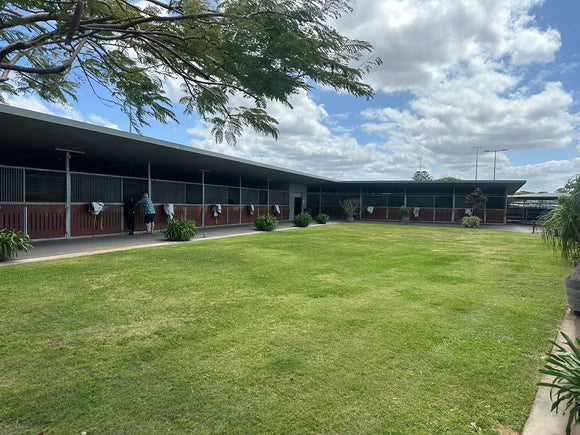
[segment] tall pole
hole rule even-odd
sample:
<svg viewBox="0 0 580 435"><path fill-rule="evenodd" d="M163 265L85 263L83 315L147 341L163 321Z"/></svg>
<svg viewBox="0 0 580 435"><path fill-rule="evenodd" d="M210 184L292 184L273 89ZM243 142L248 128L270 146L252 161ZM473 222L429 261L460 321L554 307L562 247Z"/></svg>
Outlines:
<svg viewBox="0 0 580 435"><path fill-rule="evenodd" d="M475 146L477 147L471 147L475 149L476 149L476 154L475 171L475 180L479 179L478 178L478 157L480 146Z"/></svg>
<svg viewBox="0 0 580 435"><path fill-rule="evenodd" d="M494 161L493 180L497 179L496 178L496 160L497 152L501 152L509 150L504 148L504 149L485 150L485 152L493 152L494 154Z"/></svg>
<svg viewBox="0 0 580 435"><path fill-rule="evenodd" d="M65 155L65 160L66 182L66 195L65 218L65 238L70 240L71 236L71 202L72 204L71 195L71 185L70 163L71 155L68 150Z"/></svg>
<svg viewBox="0 0 580 435"><path fill-rule="evenodd" d="M419 170L421 173L422 169L422 161L423 157L418 157L420 164L420 170Z"/></svg>

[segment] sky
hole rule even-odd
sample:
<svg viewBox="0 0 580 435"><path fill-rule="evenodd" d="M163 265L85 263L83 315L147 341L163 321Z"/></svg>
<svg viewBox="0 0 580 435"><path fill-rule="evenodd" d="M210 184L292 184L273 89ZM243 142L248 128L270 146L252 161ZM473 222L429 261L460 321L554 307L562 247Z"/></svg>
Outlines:
<svg viewBox="0 0 580 435"><path fill-rule="evenodd" d="M140 130L143 135L338 180L411 180L416 170L427 170L433 178L452 177L469 180L496 180L527 180L522 190L552 192L580 173L580 0L358 0L353 6L353 11L335 22L335 27L347 37L369 41L383 62L363 78L375 89L374 99L358 98L320 87L295 95L291 101L293 109L272 102L267 111L279 121L279 139L274 139L247 129L234 146L224 143L218 144L210 133L211 127L195 116L182 114L178 102L180 91L174 82L165 82L166 91L175 103L179 123L160 124L152 121L151 126ZM66 107L49 104L32 95L5 98L8 104L130 132L129 120L113 107L103 105L89 90L82 88L78 102Z"/></svg>

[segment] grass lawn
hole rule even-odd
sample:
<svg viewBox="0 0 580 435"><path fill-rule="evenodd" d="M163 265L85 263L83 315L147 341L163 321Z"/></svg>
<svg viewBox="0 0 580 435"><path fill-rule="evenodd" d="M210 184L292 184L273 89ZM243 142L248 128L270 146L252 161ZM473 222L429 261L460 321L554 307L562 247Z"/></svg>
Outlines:
<svg viewBox="0 0 580 435"><path fill-rule="evenodd" d="M476 229L364 224L339 224L67 259L0 267L0 434L66 434L249 433L285 433L490 434L505 426L520 430L532 405L542 357L555 335L565 308L564 279L572 268L558 260L536 235Z"/></svg>

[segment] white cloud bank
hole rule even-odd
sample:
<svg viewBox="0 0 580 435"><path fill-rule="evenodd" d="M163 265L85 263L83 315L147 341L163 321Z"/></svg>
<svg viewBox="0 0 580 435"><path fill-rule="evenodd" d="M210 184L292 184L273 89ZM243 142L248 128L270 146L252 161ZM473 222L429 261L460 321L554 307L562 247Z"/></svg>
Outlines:
<svg viewBox="0 0 580 435"><path fill-rule="evenodd" d="M216 144L201 124L189 131L197 136L192 145L325 176L342 179L409 179L418 167L418 156L422 157L423 168L430 167L435 177L452 176L464 179L474 178L475 147L480 147L480 152L490 149L530 150L571 147L578 139L579 114L571 112L574 97L559 82L542 80L542 68L550 65L561 45L560 33L555 29L539 29L532 12L543 5L542 0L455 0L359 0L354 11L335 24L350 37L369 40L384 63L365 79L377 90L377 102L384 96L411 95L400 105L367 108L348 116L364 118L359 128L339 129L340 122L331 109L302 94L293 99L294 111L273 103L270 113L280 121L280 138L276 142L248 131L235 148ZM504 153L497 153L497 179L528 179L527 190L552 190L562 185L566 178L580 172L580 159L516 166L510 163ZM492 160L482 154L480 158L479 178L492 178ZM322 96L323 101L331 101L330 91Z"/></svg>

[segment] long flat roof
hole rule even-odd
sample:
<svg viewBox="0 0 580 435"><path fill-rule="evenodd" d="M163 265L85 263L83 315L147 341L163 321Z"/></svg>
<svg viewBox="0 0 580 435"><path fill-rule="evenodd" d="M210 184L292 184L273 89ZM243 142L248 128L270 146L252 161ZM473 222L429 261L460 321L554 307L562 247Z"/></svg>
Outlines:
<svg viewBox="0 0 580 435"><path fill-rule="evenodd" d="M140 135L0 104L0 117L2 149L0 163L13 166L39 167L47 169L63 170L63 152L55 148L72 150L71 170L76 171L123 175L133 174L137 176L146 176L147 161L152 163L152 178L181 179L190 179L193 172L206 171L216 176L225 178L240 176L255 179L302 183L334 182L334 180L277 167Z"/></svg>
<svg viewBox="0 0 580 435"><path fill-rule="evenodd" d="M246 181L263 182L268 179L274 182L303 184L340 191L364 188L378 191L386 189L431 190L445 189L453 186L471 189L476 187L496 189L507 188L507 193L512 194L525 184L525 180L470 180L448 181L342 181L299 172L157 139L37 112L0 104L1 146L0 165L60 170L64 169L65 150L71 150L70 171L129 176L147 177L148 162L151 162L151 178L193 182L204 170L209 178L227 180L236 186L239 175Z"/></svg>

